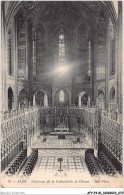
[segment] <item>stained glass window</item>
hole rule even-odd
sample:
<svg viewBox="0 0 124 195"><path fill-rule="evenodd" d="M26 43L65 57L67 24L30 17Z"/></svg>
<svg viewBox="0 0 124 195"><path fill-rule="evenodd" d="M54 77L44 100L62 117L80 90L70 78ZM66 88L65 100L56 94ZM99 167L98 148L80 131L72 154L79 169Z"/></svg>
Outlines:
<svg viewBox="0 0 124 195"><path fill-rule="evenodd" d="M97 54L97 60L96 75L96 79L99 80L105 79L105 48L104 47L100 47L99 49L98 47Z"/></svg>
<svg viewBox="0 0 124 195"><path fill-rule="evenodd" d="M115 73L115 59L116 49L115 34L115 29L113 24L111 20L109 18L109 34L111 42L110 41L110 45L111 49L110 47L111 51L111 60L110 71L110 75L114 75Z"/></svg>
<svg viewBox="0 0 124 195"><path fill-rule="evenodd" d="M115 38L114 38L111 43L111 48L112 46L111 50L112 54L111 57L112 55L111 68L111 75L114 75L115 73Z"/></svg>
<svg viewBox="0 0 124 195"><path fill-rule="evenodd" d="M21 47L23 48L18 48L18 78L23 79L25 78L26 72L26 51L25 47Z"/></svg>
<svg viewBox="0 0 124 195"><path fill-rule="evenodd" d="M11 31L9 31L8 36L8 73L9 75L13 75L13 71L12 62L12 44L11 37L12 39L11 35Z"/></svg>
<svg viewBox="0 0 124 195"><path fill-rule="evenodd" d="M60 102L64 102L64 91L62 89L59 94L59 100Z"/></svg>
<svg viewBox="0 0 124 195"><path fill-rule="evenodd" d="M65 39L63 29L60 30L59 39L59 77L63 77L64 75L63 68L65 61Z"/></svg>

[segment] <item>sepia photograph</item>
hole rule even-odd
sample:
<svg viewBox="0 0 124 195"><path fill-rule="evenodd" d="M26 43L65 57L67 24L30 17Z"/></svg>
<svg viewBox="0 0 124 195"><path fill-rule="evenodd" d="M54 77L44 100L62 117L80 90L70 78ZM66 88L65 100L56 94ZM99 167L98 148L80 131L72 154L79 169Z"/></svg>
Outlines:
<svg viewBox="0 0 124 195"><path fill-rule="evenodd" d="M122 119L123 103L122 82L123 78L122 65L123 67L122 54L122 35L123 31L122 26L122 1L1 1L1 109L1 188L123 188L123 160L122 156L123 152L123 123Z"/></svg>

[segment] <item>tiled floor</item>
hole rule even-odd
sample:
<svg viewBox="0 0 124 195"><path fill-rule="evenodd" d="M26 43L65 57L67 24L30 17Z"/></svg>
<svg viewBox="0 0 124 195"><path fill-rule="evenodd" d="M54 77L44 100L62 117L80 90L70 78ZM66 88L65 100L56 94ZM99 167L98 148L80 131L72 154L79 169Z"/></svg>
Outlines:
<svg viewBox="0 0 124 195"><path fill-rule="evenodd" d="M76 156L77 157L71 156L69 157L63 157L62 160L63 158L61 169L64 171L79 171L83 172L87 169L85 163L84 157ZM44 170L48 171L48 170L52 171L56 171L60 170L60 162L58 162L58 158L55 156L51 156L53 157L40 157L37 162L37 166L36 164L37 169L42 170L40 171Z"/></svg>
<svg viewBox="0 0 124 195"><path fill-rule="evenodd" d="M43 149L48 148L90 148L91 146L91 144L90 139L88 142L85 137L82 136L81 139L81 143L77 142L79 143L76 142L76 137L71 135L69 137L69 135L65 137L65 141L64 139L58 139L58 136L49 136L46 138L46 142L43 142L43 138L45 137L41 136L33 143L32 144L32 148L45 148Z"/></svg>
<svg viewBox="0 0 124 195"><path fill-rule="evenodd" d="M89 174L87 167L85 163L85 152L86 148L90 148L91 146L91 140L87 139L87 137L81 135L80 138L80 142L81 143L77 142L76 143L77 137L73 135L67 135L65 136L65 140L63 139L58 139L58 135L48 135L46 138L46 142L43 142L44 137L40 136L33 144L32 142L32 148L38 148L38 159L34 169L33 172L35 175L42 173L43 175L51 173L54 175L59 174L61 171L59 171L60 169L60 163L57 158L62 158L62 173L65 174L69 175L73 173L75 174L85 173Z"/></svg>
<svg viewBox="0 0 124 195"><path fill-rule="evenodd" d="M64 157L75 156L73 157L78 156L83 156L85 151L86 150L80 149L40 149L39 148L38 153L39 158L40 156L44 156L47 157L48 156L49 157L54 156L59 158L60 157Z"/></svg>

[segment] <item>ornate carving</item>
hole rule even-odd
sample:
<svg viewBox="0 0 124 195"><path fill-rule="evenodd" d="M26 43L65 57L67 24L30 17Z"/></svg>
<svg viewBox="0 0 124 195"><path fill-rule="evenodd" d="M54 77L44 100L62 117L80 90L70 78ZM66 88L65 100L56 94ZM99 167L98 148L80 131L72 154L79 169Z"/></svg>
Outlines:
<svg viewBox="0 0 124 195"><path fill-rule="evenodd" d="M97 59L96 74L96 79L99 80L105 79L105 47L100 47L99 49L98 47L97 54Z"/></svg>
<svg viewBox="0 0 124 195"><path fill-rule="evenodd" d="M49 21L54 21L54 23L57 23L57 21L61 21L61 23L65 22L72 26L73 24L83 18L83 21L87 21L87 23L93 24L93 20L96 21L97 21L103 25L105 25L106 16L104 7L102 7L100 3L94 2L27 2L23 2L21 7L17 14L18 18L18 30L21 29L22 24L24 23L27 18L31 18L29 19L34 22L35 25L42 17L42 21L45 22L49 23ZM65 18L68 18L68 20L65 20ZM59 3L59 7L58 4L58 3ZM70 5L71 3L71 7ZM98 21L97 19L98 17Z"/></svg>

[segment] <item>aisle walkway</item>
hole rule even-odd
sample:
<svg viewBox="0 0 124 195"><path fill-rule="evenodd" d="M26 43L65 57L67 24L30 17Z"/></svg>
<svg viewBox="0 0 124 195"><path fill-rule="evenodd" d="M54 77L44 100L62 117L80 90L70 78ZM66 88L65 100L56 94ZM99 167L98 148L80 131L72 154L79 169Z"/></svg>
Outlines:
<svg viewBox="0 0 124 195"><path fill-rule="evenodd" d="M62 170L65 171L79 171L83 172L87 169L85 163L84 157L75 156L77 157L72 156L74 157L63 157L62 160L63 158L62 165ZM60 168L60 162L58 162L58 157L54 156L50 157L44 157L40 156L38 160L37 165L36 164L37 169L41 169L39 171L45 170L47 171L51 170L49 171L58 171Z"/></svg>
<svg viewBox="0 0 124 195"><path fill-rule="evenodd" d="M76 175L84 173L83 174L83 175L86 174L87 176L91 176L90 175L85 162L85 150L79 149L73 149L63 150L58 149L50 150L45 150L39 149L38 154L38 159L35 167L33 171L33 175L44 175L48 176L48 173L52 177L56 176L57 177L61 176L63 177L67 177L73 174L77 174ZM58 158L62 158L61 171L60 170L60 163L58 160Z"/></svg>

